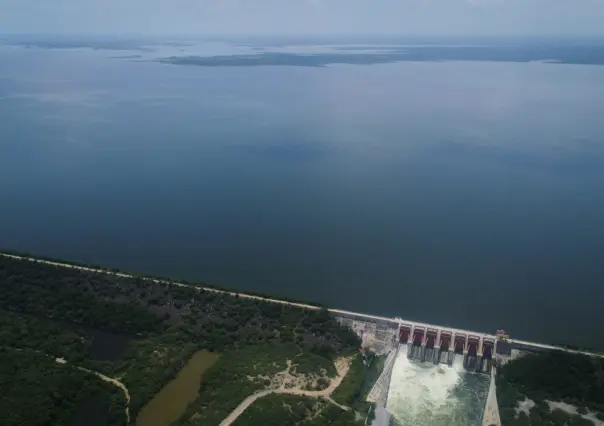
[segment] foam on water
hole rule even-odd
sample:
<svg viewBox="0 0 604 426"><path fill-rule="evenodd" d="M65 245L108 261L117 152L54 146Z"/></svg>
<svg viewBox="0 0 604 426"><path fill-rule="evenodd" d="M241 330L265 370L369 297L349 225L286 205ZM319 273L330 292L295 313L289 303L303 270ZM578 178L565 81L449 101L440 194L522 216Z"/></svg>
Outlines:
<svg viewBox="0 0 604 426"><path fill-rule="evenodd" d="M480 422L483 408L486 401L489 383L488 375L466 373L463 367L463 355L456 356L452 368L444 364L437 365L427 362L423 363L407 359L407 348L402 346L394 364L388 397L387 408L397 420L401 426L475 426Z"/></svg>
<svg viewBox="0 0 604 426"><path fill-rule="evenodd" d="M453 361L452 366L455 371L461 374L461 373L465 373L465 369L463 365L464 361L464 357L461 355L456 355Z"/></svg>

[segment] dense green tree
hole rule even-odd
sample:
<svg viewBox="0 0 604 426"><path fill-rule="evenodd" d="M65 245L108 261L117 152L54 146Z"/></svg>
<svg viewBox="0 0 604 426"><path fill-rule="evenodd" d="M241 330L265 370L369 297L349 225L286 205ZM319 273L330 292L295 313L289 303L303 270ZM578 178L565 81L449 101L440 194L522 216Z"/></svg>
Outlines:
<svg viewBox="0 0 604 426"><path fill-rule="evenodd" d="M313 373L326 378L334 375L333 358L356 350L360 343L358 337L350 330L341 326L325 309L306 309L209 291L193 286L183 287L136 277L127 277L63 267L0 256L0 346L32 349L61 357L112 376L119 376L129 389L131 396L131 414L134 419L143 405L173 377L197 349L225 352L217 369L207 372L209 383L213 383L214 391L201 390L199 404L207 408L208 425L218 424L225 412L255 390L266 387L265 379L256 381L242 380L242 366L239 370L230 368L256 358L254 372L264 371L269 375L284 368L285 360L298 357L292 372L296 374ZM70 323L126 334L135 338L123 357L115 361L94 360L90 350L90 337L70 329ZM28 410L27 406L13 405L12 411ZM257 345L264 348L262 356L254 355Z"/></svg>
<svg viewBox="0 0 604 426"><path fill-rule="evenodd" d="M110 404L106 419L107 426L126 426L125 401L121 390L104 382L93 374L76 369L70 364L59 364L51 357L29 350L19 350L0 347L0 387L2 394L0 401L0 425L5 426L46 426L73 423L78 405L92 398L99 397L103 398Z"/></svg>
<svg viewBox="0 0 604 426"><path fill-rule="evenodd" d="M497 375L497 394L503 426L516 426L520 425L539 426L591 426L594 422L581 416L591 411L598 417L604 410L604 359L556 350L523 356L500 368ZM548 401L568 403L578 408L578 414L572 415L560 409L551 410ZM528 398L536 404L531 408L528 417L525 412L517 413L518 403Z"/></svg>

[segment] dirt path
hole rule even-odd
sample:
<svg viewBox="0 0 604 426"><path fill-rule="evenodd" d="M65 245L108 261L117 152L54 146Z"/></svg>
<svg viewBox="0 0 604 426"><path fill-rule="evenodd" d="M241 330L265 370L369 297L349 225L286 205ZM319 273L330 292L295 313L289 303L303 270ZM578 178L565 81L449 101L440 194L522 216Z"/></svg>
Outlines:
<svg viewBox="0 0 604 426"><path fill-rule="evenodd" d="M118 387L122 390L124 394L126 399L126 403L125 412L127 420L127 424L130 424L130 416L129 412L130 396L128 390L124 384L118 380L107 376L97 371L90 370L83 367L73 365L74 367L82 371L95 375L104 381L112 384ZM63 358L55 357L55 361L60 364L67 364L68 362Z"/></svg>
<svg viewBox="0 0 604 426"><path fill-rule="evenodd" d="M78 369L95 375L104 381L112 384L120 388L123 392L126 399L126 403L125 412L127 419L127 424L130 424L129 403L130 405L130 395L125 385L120 381L116 379L106 376L99 372L87 369L82 367L76 366Z"/></svg>
<svg viewBox="0 0 604 426"><path fill-rule="evenodd" d="M337 377L331 380L330 384L326 389L318 391L310 391L297 388L285 388L286 381L283 382L279 388L261 391L249 396L219 424L221 426L229 426L251 405L260 398L273 394L285 394L312 397L324 397L335 405L346 411L351 409L338 403L331 398L331 394L341 383L348 372L351 360L348 358L341 358L336 361L335 365L338 373ZM288 361L288 367L284 372L287 377L292 363Z"/></svg>
<svg viewBox="0 0 604 426"><path fill-rule="evenodd" d="M130 422L129 406L130 402L130 395L128 390L124 384L118 380L107 376L97 371L90 370L80 366L74 365L74 367L82 371L95 375L101 379L118 387L122 390L124 394L126 399L126 403L125 412L127 419L129 425ZM40 351L39 350L27 349L48 357L54 358L55 362L59 364L68 364L67 360L61 357L57 357ZM10 347L6 347L13 350L20 351L25 351L21 348Z"/></svg>

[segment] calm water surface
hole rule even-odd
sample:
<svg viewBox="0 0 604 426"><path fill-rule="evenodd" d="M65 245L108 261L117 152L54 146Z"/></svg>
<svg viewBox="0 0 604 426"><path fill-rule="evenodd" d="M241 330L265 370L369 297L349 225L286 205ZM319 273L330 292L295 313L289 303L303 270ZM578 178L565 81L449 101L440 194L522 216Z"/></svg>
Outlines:
<svg viewBox="0 0 604 426"><path fill-rule="evenodd" d="M158 274L198 279L225 286L324 302L336 307L489 331L504 327L517 337L603 347L604 247L604 66L493 62L411 62L371 65L334 65L321 68L285 67L191 67L140 61L121 51L3 47L0 52L0 246ZM236 46L209 46L209 55L236 50Z"/></svg>

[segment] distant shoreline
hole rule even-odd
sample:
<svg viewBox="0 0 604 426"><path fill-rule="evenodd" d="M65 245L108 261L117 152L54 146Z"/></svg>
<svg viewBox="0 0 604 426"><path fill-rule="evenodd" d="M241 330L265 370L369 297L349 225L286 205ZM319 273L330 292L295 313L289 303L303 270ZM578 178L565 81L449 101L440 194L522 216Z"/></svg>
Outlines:
<svg viewBox="0 0 604 426"><path fill-rule="evenodd" d="M338 64L349 65L368 65L407 62L494 62L587 65L604 65L604 46L537 46L385 46L376 46L369 50L358 47L359 52L354 52L354 46L337 46L333 48L334 52L292 53L288 52L263 51L259 53L209 56L182 55L161 58L150 61L167 64L210 67L223 66L233 67L258 66L282 66L321 67Z"/></svg>

